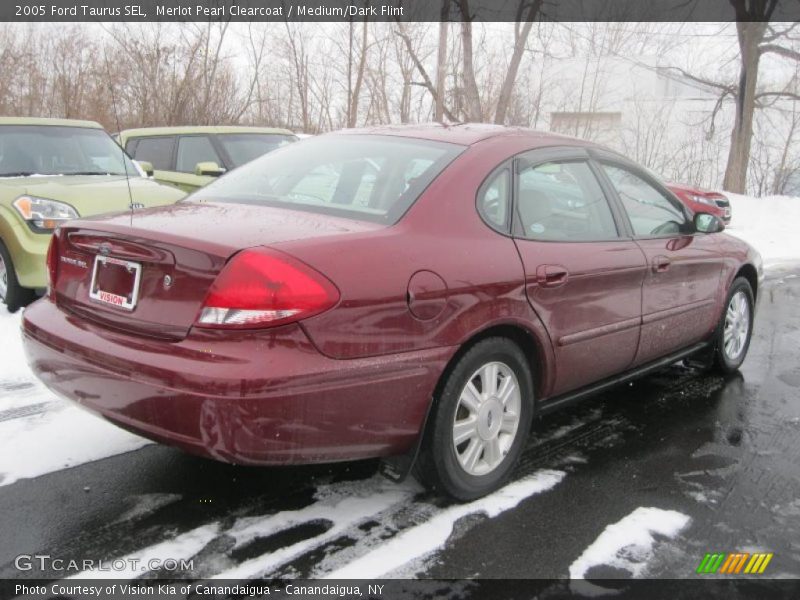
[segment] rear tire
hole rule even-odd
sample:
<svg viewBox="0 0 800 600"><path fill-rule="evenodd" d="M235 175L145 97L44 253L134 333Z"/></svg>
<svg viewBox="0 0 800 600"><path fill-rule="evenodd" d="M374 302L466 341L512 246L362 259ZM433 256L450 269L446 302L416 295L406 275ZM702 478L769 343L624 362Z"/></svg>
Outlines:
<svg viewBox="0 0 800 600"><path fill-rule="evenodd" d="M0 303L4 303L10 313L14 313L20 308L27 305L35 299L35 291L31 289L21 287L17 279L15 269L9 253L5 245L0 240Z"/></svg>
<svg viewBox="0 0 800 600"><path fill-rule="evenodd" d="M507 338L495 337L479 342L461 357L447 376L432 409L431 418L425 431L416 470L417 477L430 489L444 492L459 500L465 501L477 498L496 490L506 481L517 462L530 432L533 409L533 381L525 355L517 345Z"/></svg>
<svg viewBox="0 0 800 600"><path fill-rule="evenodd" d="M736 371L742 364L748 351L752 333L754 314L754 296L749 281L743 277L738 277L731 285L716 333L714 360L714 369L726 374Z"/></svg>

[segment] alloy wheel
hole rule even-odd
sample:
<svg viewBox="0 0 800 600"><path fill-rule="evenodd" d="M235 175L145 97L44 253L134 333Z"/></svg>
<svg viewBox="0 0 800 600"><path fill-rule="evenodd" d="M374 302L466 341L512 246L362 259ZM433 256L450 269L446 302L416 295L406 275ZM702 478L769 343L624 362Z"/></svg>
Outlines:
<svg viewBox="0 0 800 600"><path fill-rule="evenodd" d="M520 386L514 371L506 364L494 361L485 364L475 371L461 391L453 422L453 446L460 466L469 475L482 476L496 469L504 460L513 444L518 432L521 412L521 395Z"/></svg>
<svg viewBox="0 0 800 600"><path fill-rule="evenodd" d="M735 361L742 353L746 345L749 334L750 324L750 316L749 301L744 291L738 290L731 298L727 307L723 336L723 346L725 354L728 360Z"/></svg>

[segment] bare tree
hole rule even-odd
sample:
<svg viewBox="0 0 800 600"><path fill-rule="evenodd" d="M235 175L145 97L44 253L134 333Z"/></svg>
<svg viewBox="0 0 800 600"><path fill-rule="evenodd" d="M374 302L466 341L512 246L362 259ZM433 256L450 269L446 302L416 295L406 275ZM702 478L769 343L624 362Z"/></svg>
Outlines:
<svg viewBox="0 0 800 600"><path fill-rule="evenodd" d="M368 21L365 17L361 27L361 40L359 49L355 77L353 81L353 66L355 50L354 35L355 23L351 20L348 27L349 37L349 41L347 69L347 127L356 128L359 110L359 102L361 90L364 79L365 69L367 60L368 40Z"/></svg>
<svg viewBox="0 0 800 600"><path fill-rule="evenodd" d="M503 125L506 121L512 94L523 55L533 23L541 8L543 0L534 0L528 4L527 11L524 11L524 3L520 2L518 6L517 19L514 25L514 45L510 61L506 71L496 109L494 122ZM525 18L521 23L521 17Z"/></svg>
<svg viewBox="0 0 800 600"><path fill-rule="evenodd" d="M438 122L442 122L444 117L444 105L445 85L447 74L446 66L447 64L447 44L449 24L448 20L450 0L442 0L441 19L439 26L439 34L437 55L436 84L435 104L434 119Z"/></svg>

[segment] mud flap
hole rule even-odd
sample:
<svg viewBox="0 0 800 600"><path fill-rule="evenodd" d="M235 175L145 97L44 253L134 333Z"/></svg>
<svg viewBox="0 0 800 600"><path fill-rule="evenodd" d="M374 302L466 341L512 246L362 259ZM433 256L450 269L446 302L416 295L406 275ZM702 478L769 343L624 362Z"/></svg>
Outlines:
<svg viewBox="0 0 800 600"><path fill-rule="evenodd" d="M396 483L402 483L411 474L421 448L429 417L434 403L433 399L431 399L419 434L412 448L405 454L386 457L381 459L379 470L382 475L388 479Z"/></svg>

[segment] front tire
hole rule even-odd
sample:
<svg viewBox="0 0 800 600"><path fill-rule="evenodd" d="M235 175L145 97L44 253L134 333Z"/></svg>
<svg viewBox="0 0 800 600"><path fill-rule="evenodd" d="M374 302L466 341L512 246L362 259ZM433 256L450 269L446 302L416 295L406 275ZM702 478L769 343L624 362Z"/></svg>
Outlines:
<svg viewBox="0 0 800 600"><path fill-rule="evenodd" d="M531 372L524 354L516 344L506 338L496 337L480 341L460 358L448 375L432 410L431 421L426 429L417 466L417 474L424 484L436 491L442 491L461 501L478 498L499 488L508 478L524 447L530 431L532 415L533 387Z"/></svg>
<svg viewBox="0 0 800 600"><path fill-rule="evenodd" d="M21 287L17 279L15 270L9 253L4 244L0 240L0 303L4 303L10 313L14 313L20 308L27 305L35 298L35 294L34 290Z"/></svg>
<svg viewBox="0 0 800 600"><path fill-rule="evenodd" d="M726 374L736 371L742 364L748 351L752 333L754 313L754 296L750 284L746 278L740 277L735 279L729 291L723 313L716 334L716 345L714 363L716 369Z"/></svg>

